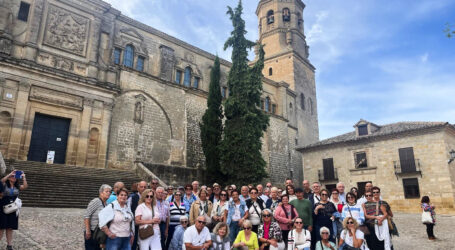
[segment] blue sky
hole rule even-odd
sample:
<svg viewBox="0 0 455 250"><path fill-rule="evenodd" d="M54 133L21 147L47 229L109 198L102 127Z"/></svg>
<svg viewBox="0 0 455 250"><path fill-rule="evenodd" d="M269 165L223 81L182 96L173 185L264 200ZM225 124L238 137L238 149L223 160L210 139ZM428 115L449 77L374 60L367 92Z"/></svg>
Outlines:
<svg viewBox="0 0 455 250"><path fill-rule="evenodd" d="M320 140L352 131L355 123L362 118L380 125L402 121L446 121L455 124L455 39L446 38L443 32L446 22L455 23L455 0L410 0L390 1L368 0L305 0L304 16L305 33L310 49L310 60L316 68L316 78ZM237 0L107 0L124 14L214 54L218 53L221 57L230 60L230 51L223 51L223 45L232 29L231 22L226 14L226 6L236 6ZM245 20L249 39L255 41L258 36L256 10L258 0L243 0Z"/></svg>

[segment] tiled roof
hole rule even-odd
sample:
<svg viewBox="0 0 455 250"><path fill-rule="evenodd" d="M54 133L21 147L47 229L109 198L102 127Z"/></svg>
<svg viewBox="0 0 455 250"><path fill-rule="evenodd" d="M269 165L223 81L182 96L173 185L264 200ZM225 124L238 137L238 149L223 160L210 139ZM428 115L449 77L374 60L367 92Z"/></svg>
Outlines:
<svg viewBox="0 0 455 250"><path fill-rule="evenodd" d="M374 125L378 127L378 129L370 134L362 136L357 136L355 131L347 133L320 141L315 143L299 147L295 148L300 151L312 148L329 145L347 142L353 142L371 138L402 133L407 132L421 130L430 128L441 127L448 125L454 127L447 122L399 122L385 125Z"/></svg>

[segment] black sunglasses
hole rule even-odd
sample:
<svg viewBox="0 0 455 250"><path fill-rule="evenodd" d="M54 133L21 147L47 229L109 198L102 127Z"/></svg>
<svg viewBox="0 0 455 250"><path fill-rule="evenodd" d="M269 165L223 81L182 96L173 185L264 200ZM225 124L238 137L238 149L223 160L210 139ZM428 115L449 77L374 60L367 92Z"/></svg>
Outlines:
<svg viewBox="0 0 455 250"><path fill-rule="evenodd" d="M353 221L349 221L345 224L354 224L354 222Z"/></svg>
<svg viewBox="0 0 455 250"><path fill-rule="evenodd" d="M378 191L374 192L374 191L371 193L375 194L379 194L381 192Z"/></svg>
<svg viewBox="0 0 455 250"><path fill-rule="evenodd" d="M252 228L250 227L245 227L244 230L250 230Z"/></svg>
<svg viewBox="0 0 455 250"><path fill-rule="evenodd" d="M369 195L365 195L366 197L370 197L374 196L370 194Z"/></svg>
<svg viewBox="0 0 455 250"><path fill-rule="evenodd" d="M303 224L303 222L297 221L295 222L293 223L295 224Z"/></svg>
<svg viewBox="0 0 455 250"><path fill-rule="evenodd" d="M146 198L153 198L155 196L151 195L146 195Z"/></svg>
<svg viewBox="0 0 455 250"><path fill-rule="evenodd" d="M206 225L206 222L204 221L199 221L198 219L198 223L200 223L204 225Z"/></svg>
<svg viewBox="0 0 455 250"><path fill-rule="evenodd" d="M220 196L227 196L227 194L220 194Z"/></svg>
<svg viewBox="0 0 455 250"><path fill-rule="evenodd" d="M271 217L271 214L263 214L263 217Z"/></svg>

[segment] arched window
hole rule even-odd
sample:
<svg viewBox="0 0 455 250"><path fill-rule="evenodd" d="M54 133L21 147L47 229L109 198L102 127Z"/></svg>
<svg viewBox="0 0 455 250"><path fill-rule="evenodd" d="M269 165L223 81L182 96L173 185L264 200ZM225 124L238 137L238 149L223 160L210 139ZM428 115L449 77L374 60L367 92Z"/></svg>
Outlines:
<svg viewBox="0 0 455 250"><path fill-rule="evenodd" d="M310 97L309 99L309 106L311 115L315 114L314 113L313 106L313 101Z"/></svg>
<svg viewBox="0 0 455 250"><path fill-rule="evenodd" d="M274 12L273 10L269 10L267 13L267 24L275 23L274 22Z"/></svg>
<svg viewBox="0 0 455 250"><path fill-rule="evenodd" d="M266 112L270 112L270 108L271 102L269 97L266 97L265 102L265 106L264 108Z"/></svg>
<svg viewBox="0 0 455 250"><path fill-rule="evenodd" d="M191 86L191 71L192 71L190 67L186 67L185 69L184 76L184 83L183 81L184 86L189 87Z"/></svg>
<svg viewBox="0 0 455 250"><path fill-rule="evenodd" d="M131 45L127 45L125 49L123 61L123 64L124 66L132 68L133 67L134 55L134 47Z"/></svg>
<svg viewBox="0 0 455 250"><path fill-rule="evenodd" d="M269 69L269 76L272 76L273 75L273 71L271 67Z"/></svg>
<svg viewBox="0 0 455 250"><path fill-rule="evenodd" d="M289 8L284 8L282 12L283 21L285 22L289 22L291 20L291 16Z"/></svg>
<svg viewBox="0 0 455 250"><path fill-rule="evenodd" d="M305 97L303 93L301 93L300 98L301 109L304 110L305 110Z"/></svg>

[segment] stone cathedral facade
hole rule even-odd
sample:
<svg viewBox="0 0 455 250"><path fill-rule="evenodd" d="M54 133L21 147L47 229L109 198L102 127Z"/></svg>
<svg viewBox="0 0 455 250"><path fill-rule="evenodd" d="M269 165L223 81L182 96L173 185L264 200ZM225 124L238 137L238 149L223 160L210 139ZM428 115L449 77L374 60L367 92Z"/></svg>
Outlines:
<svg viewBox="0 0 455 250"><path fill-rule="evenodd" d="M99 0L0 0L0 143L0 148L5 158L45 162L52 151L54 163L103 168L132 169L135 162L162 165L172 171L172 167L204 169L204 160L199 133L199 123L206 108L210 68L213 64L214 55L144 24L127 17L107 3ZM259 23L259 41L265 45L266 58L264 72L262 109L271 115L270 125L263 139L263 151L271 181L281 184L287 176L299 181L302 176L302 159L294 147L316 142L318 138L317 106L314 73L315 69L308 60L308 50L303 29L303 10L305 6L301 0L260 0L256 12ZM226 96L230 93L226 86L230 62L221 60L222 94Z"/></svg>

